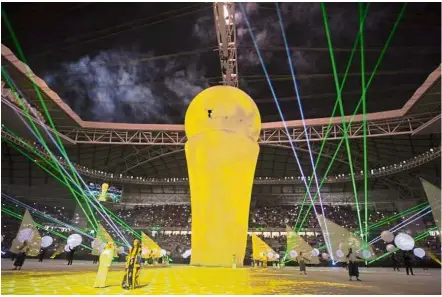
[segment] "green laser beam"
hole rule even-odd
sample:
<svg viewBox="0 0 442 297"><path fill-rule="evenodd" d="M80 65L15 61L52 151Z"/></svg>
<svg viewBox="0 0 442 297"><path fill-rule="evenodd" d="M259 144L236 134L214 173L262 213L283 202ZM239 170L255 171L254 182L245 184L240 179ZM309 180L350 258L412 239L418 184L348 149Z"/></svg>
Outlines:
<svg viewBox="0 0 442 297"><path fill-rule="evenodd" d="M365 84L365 66L364 43L364 23L361 22L359 30L360 32L360 45L361 67L361 73L362 71L361 80L362 97L363 99L362 103L363 123L363 156L364 162L363 166L364 184L364 197L365 205L364 209L365 217L365 234L363 238L365 239L365 247L367 247L368 239L368 163L367 148L368 150L367 141L367 114ZM361 20L362 18L363 3L359 2L359 13Z"/></svg>
<svg viewBox="0 0 442 297"><path fill-rule="evenodd" d="M34 222L34 225L38 228L42 229L44 231L52 234L67 240L67 237L65 236L64 235L52 230L48 230L42 225L38 223ZM1 210L1 211L10 216L18 219L21 220L23 219L23 216L10 210L6 208L2 207ZM85 245L81 244L80 246L81 246L89 250L91 250L93 249Z"/></svg>
<svg viewBox="0 0 442 297"><path fill-rule="evenodd" d="M48 215L42 214L32 209L29 209L21 205L19 205L16 207L15 207L12 205L10 205L18 210L27 209L34 215L51 222L59 225L64 226L58 222L61 221L56 219ZM87 233L87 231L77 227L71 226L69 224L62 222L65 224L70 227L66 227L72 229L73 231L77 231L78 230L84 233ZM124 245L124 243L117 241L114 242L120 245ZM11 204L12 204L15 202L9 201L7 201Z"/></svg>
<svg viewBox="0 0 442 297"><path fill-rule="evenodd" d="M398 218L402 216L407 215L411 213L420 211L428 206L428 202L425 202L408 209L401 212L397 214L383 219L373 224L368 227L369 230L372 230L376 228L390 223L395 221ZM326 244L317 248L320 250L326 248ZM360 231L355 231L357 232L352 232L353 235L358 235Z"/></svg>
<svg viewBox="0 0 442 297"><path fill-rule="evenodd" d="M344 137L349 165L353 191L356 204L357 212L359 226L361 233L359 234L363 235L362 228L361 216L360 212L358 195L357 191L355 178L354 176L353 161L350 144L348 137L346 122L345 117L345 113L342 102L342 96L339 90L339 77L338 79L336 64L334 56L332 44L325 5L324 3L321 3L321 8L324 21L324 25L327 39L327 43L329 48L330 58L333 70L334 78L335 85L337 93L337 98L341 115L342 123L344 127ZM362 35L359 33L360 43L362 43ZM360 27L362 26L360 23Z"/></svg>
<svg viewBox="0 0 442 297"><path fill-rule="evenodd" d="M6 141L12 146L26 157L32 161L45 171L56 179L61 183L67 186L67 184L58 177L52 172L38 162L35 161L35 160L9 140L7 138L1 137L3 138L1 139ZM141 235L140 235L126 223L123 221L109 210L105 207L105 211L116 219L117 222L128 231L137 237L141 239ZM46 160L45 156L41 155L37 150L33 150L31 146L28 145L28 146L32 152L38 156L38 157L47 162L49 166L54 167L53 165ZM77 191L73 189L73 191L80 195ZM28 144L24 142L24 144L26 144L27 145Z"/></svg>
<svg viewBox="0 0 442 297"><path fill-rule="evenodd" d="M322 153L326 143L329 135L332 129L332 121L334 117L338 107L338 101L336 100L333 110L326 129L325 137L323 138L318 156L316 160L315 169L316 170L318 166L321 159ZM348 75L350 70L357 47L359 40L359 35L357 35L349 58L340 88L340 92L342 92L347 80ZM296 220L294 230L296 230L297 225L304 206L307 199L307 191L304 196L300 211ZM313 174L312 175L308 186L309 190L313 181ZM365 11L364 20L368 13L368 9L369 5L367 5ZM321 185L325 179L321 180Z"/></svg>
<svg viewBox="0 0 442 297"><path fill-rule="evenodd" d="M384 46L382 51L372 72L366 85L366 89L368 89L379 67L388 48L394 34L398 26L403 15L404 11L406 7L406 2L402 8L396 21L394 25ZM326 171L321 182L320 188L324 182L331 167L331 166L336 158L338 152L344 141L342 138L336 149L335 153L332 158ZM362 103L362 99L361 97L349 121L348 126L352 126L351 125ZM300 230L305 221L307 217L309 212L313 206L313 204L311 204L301 224ZM347 126L343 124L345 132L347 127ZM318 196L316 194L313 200ZM336 108L336 103L335 106Z"/></svg>
<svg viewBox="0 0 442 297"><path fill-rule="evenodd" d="M9 143L16 149L31 160L35 162L39 167L43 169L63 184L66 185L66 183L56 176L50 171L43 166L38 162L37 162L31 157L16 146L6 138L2 137L2 139L7 141ZM132 228L119 218L116 216L111 212L105 208L108 213L114 216L117 221L119 221L121 226L126 227L125 229L136 236L141 238ZM48 164L54 168L54 166L44 159L46 158L40 154L36 150L32 150L32 146L31 148L32 152L37 155L42 159L46 161ZM76 193L80 195L77 191Z"/></svg>
<svg viewBox="0 0 442 297"><path fill-rule="evenodd" d="M427 237L431 231L437 230L437 227L434 227L415 237L414 240L416 242L423 239ZM382 255L376 258L369 262L369 264L370 264L383 258L384 258L392 253L397 251L398 250L400 249L396 248L395 248L393 252L389 252L385 253Z"/></svg>
<svg viewBox="0 0 442 297"><path fill-rule="evenodd" d="M69 189L73 195L77 203L83 211L88 221L96 232L97 230L98 222L95 226L92 222L94 222L89 218L88 214L82 206L79 199L68 182L66 177L63 173L58 163L54 162L56 166L55 170L59 172ZM35 126L35 123L30 119L30 115L26 112L25 116L27 117L30 123L34 127L34 131L38 136L40 143L41 142L49 153L50 151L42 137L39 131ZM29 144L24 141L13 132L4 125L3 124L3 129L9 133L15 136L24 146L30 148L31 152L33 149ZM3 66L2 68L2 73L5 77L6 81L14 92L15 89L8 77L4 72ZM15 92L14 95L21 104L24 110L24 105L22 100L18 96ZM90 209L92 218L95 218L93 213ZM82 197L81 195L78 196Z"/></svg>
<svg viewBox="0 0 442 297"><path fill-rule="evenodd" d="M2 15L8 30L13 40L15 46L18 52L20 57L25 64L28 72L28 76L37 95L38 100L39 100L48 121L53 130L57 131L50 115L39 88L36 83L33 75L31 70L28 65L26 58L24 54L7 16L4 10L2 8ZM79 184L79 182L75 173L79 174L78 173L69 161L66 151L60 138L58 134L59 133L55 133L55 137L57 141L62 153L66 159L76 182ZM89 203L86 203L86 205L89 209L96 224L96 226L92 224L93 227L97 228L98 224L92 211L90 207ZM86 194L82 197L88 202L88 197ZM52 155L49 149L46 150ZM39 133L38 133L43 141L44 141ZM46 149L47 148L45 143L44 145ZM84 191L81 189L82 193Z"/></svg>

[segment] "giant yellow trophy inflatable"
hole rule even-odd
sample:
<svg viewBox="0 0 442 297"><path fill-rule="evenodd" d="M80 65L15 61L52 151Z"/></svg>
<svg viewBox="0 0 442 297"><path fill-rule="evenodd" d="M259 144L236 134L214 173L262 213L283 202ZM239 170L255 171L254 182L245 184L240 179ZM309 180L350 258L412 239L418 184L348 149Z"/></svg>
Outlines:
<svg viewBox="0 0 442 297"><path fill-rule="evenodd" d="M193 99L187 111L185 119L185 129L188 140L185 146L185 150L188 168L191 198L192 226L191 246L192 250L191 265L220 266L231 267L233 258L238 266L242 266L246 248L249 210L254 176L259 150L258 140L261 127L261 121L258 109L253 100L245 93L237 88L226 86L216 86L204 90Z"/></svg>

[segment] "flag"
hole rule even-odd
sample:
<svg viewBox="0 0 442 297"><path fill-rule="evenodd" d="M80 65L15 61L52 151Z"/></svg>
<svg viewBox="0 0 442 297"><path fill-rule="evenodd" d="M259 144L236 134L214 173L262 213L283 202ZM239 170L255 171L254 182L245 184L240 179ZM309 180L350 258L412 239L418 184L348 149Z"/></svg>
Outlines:
<svg viewBox="0 0 442 297"><path fill-rule="evenodd" d="M298 256L299 255L301 251L303 253L303 257L309 259L309 264L319 264L319 258L315 256L314 258L312 255L312 248L300 235L295 232L288 226L286 227L287 235L287 245L286 256L287 254L290 259L290 251L295 250Z"/></svg>
<svg viewBox="0 0 442 297"><path fill-rule="evenodd" d="M148 236L143 232L141 232L142 238L142 257L147 259L150 255L151 251L154 258L159 258L163 255L161 255L161 250L160 246L156 243Z"/></svg>
<svg viewBox="0 0 442 297"><path fill-rule="evenodd" d="M435 221L437 228L441 231L441 198L441 189L426 181L422 179L421 180L422 184L428 200L432 210L433 217Z"/></svg>
<svg viewBox="0 0 442 297"><path fill-rule="evenodd" d="M254 233L252 235L252 241L253 259L262 261L266 259L268 259L268 261L276 261L276 255L275 251L271 248L260 238ZM268 257L269 251L273 255L272 257Z"/></svg>
<svg viewBox="0 0 442 297"><path fill-rule="evenodd" d="M330 239L330 243L332 251L327 251L334 254L329 256L336 262L347 262L346 255L351 247L353 251L358 256L367 260L373 258L375 254L371 246L364 247L364 244L361 237L354 235L348 230L327 219L323 215L318 215L319 223L323 234L324 240L328 240L328 236ZM370 253L370 257L363 257L364 249ZM327 238L326 229L329 233Z"/></svg>
<svg viewBox="0 0 442 297"><path fill-rule="evenodd" d="M64 248L63 244L60 244L57 248L53 255L49 258L53 259L58 255L64 252Z"/></svg>
<svg viewBox="0 0 442 297"><path fill-rule="evenodd" d="M19 230L16 237L13 241L9 251L16 254L19 253L19 249L23 244L25 240L28 242L28 246L29 250L27 253L28 256L36 256L39 254L41 246L41 237L30 214L28 210L26 209L25 213L22 220Z"/></svg>

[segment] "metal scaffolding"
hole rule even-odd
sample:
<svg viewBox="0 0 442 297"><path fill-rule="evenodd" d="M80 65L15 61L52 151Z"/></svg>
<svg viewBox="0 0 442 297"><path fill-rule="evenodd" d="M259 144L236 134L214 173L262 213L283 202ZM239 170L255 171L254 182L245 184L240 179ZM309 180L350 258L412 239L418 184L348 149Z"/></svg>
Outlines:
<svg viewBox="0 0 442 297"><path fill-rule="evenodd" d="M131 130L97 129L73 128L66 128L60 127L59 132L76 143L93 144L110 144L151 145L184 145L186 138L184 131L153 131ZM373 120L367 122L367 137L376 137L402 135L411 134L436 116L441 111L436 111L432 113L417 114L384 120ZM289 127L290 135L287 134L284 128L262 128L259 140L259 144L286 144L291 141L298 142L307 142L307 135L302 127ZM309 140L312 142L326 140L339 140L345 137L344 130L341 123L331 125L329 129L327 124L321 125L307 126ZM346 136L351 139L363 138L363 122L351 123Z"/></svg>
<svg viewBox="0 0 442 297"><path fill-rule="evenodd" d="M137 176L127 176L126 173L130 170L130 166L139 166L141 161L137 161L140 159L135 159L129 164L124 172L119 174L106 172L101 170L97 170L74 164L77 171L81 174L88 177L101 180L114 181L127 184L162 185L188 185L188 178L149 178ZM436 148L431 148L430 150L411 159L402 161L397 164L393 164L370 170L368 178L376 178L390 175L409 170L427 163L435 159L440 158L441 154L441 147ZM302 177L286 177L282 178L268 177L260 177L255 179L254 184L273 185L290 185L303 183ZM2 130L2 137L6 138L15 144L29 151L31 151L28 145L32 143ZM325 182L328 183L340 183L352 181L350 174L341 174L336 176L327 176ZM179 148L171 146L169 152L160 151L156 152L153 158L163 157L165 153L172 153ZM35 147L34 149L42 155L49 161L51 161L50 155L43 149ZM354 175L355 180L362 180L364 177L362 172ZM59 158L60 163L67 168L70 166L63 158Z"/></svg>
<svg viewBox="0 0 442 297"><path fill-rule="evenodd" d="M238 70L237 61L236 38L235 15L235 4L232 2L215 2L213 6L216 32L217 36L218 46L223 82L222 83L229 86L238 87Z"/></svg>

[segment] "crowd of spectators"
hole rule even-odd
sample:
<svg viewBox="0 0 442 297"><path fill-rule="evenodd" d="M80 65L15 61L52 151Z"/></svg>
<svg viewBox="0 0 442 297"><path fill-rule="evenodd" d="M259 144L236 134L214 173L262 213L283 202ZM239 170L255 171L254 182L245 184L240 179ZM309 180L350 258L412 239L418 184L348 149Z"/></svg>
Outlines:
<svg viewBox="0 0 442 297"><path fill-rule="evenodd" d="M17 92L12 91L11 89L7 88L7 85L2 81L2 95L15 105L21 109L28 113L32 116L36 117L45 124L46 120L45 118L42 114L34 105L30 103L25 99Z"/></svg>
<svg viewBox="0 0 442 297"><path fill-rule="evenodd" d="M154 206L139 206L123 209L115 209L114 213L134 229L145 232L164 249L169 252L174 261L183 262L182 254L191 247L191 236L189 232L191 225L191 213L189 205L158 205ZM271 232L271 236L266 236L262 238L276 251L283 255L286 247L286 236L282 230L288 225L293 226L297 218L301 212L301 220L308 208L304 206L302 213L300 205L295 206L260 206L251 208L249 219L249 228L256 231ZM325 206L324 211L328 219L346 228L356 230L358 225L357 211L349 206ZM325 244L313 211L309 211L301 236L313 247L317 248ZM75 215L73 211L66 210L62 207L57 207L41 204L27 202L30 206L52 217L69 224L75 225ZM16 235L20 225L20 221L3 214L2 219L2 251L7 251ZM429 236L419 244L440 254L441 245L439 236ZM396 214L397 212L379 211L371 211L369 217L369 225ZM24 210L20 205L8 202L3 202L2 206L23 216ZM49 222L45 219L32 213L35 222L48 226L58 226L53 222ZM89 259L91 250L81 246L76 257ZM385 250L385 243L379 240L373 247L376 253L382 254ZM378 230L372 232L377 235L380 231L398 223L406 217L401 217ZM246 259L250 260L252 253L251 235L249 236L246 254ZM75 231L57 229L57 232L67 237ZM105 229L109 231L112 236L119 239L106 222L102 222ZM120 229L130 243L132 235L128 230ZM423 227L427 227L434 222L431 218L425 218ZM83 237L83 244L90 246L91 242L89 238ZM39 231L42 236L51 234L44 229ZM317 211L321 214L321 208L317 206ZM275 236L273 230L279 230ZM167 232L164 230L181 230ZM55 245L48 250L55 249ZM61 244L64 240L59 240Z"/></svg>
<svg viewBox="0 0 442 297"><path fill-rule="evenodd" d="M186 228L190 228L191 224L191 213L189 205L152 205L148 206L138 206L128 209L118 209L115 213L130 224L136 227ZM298 205L291 206L283 205L281 206L271 206L251 207L249 217L249 228L284 228L288 225L293 225L299 217L298 224L304 221L303 228L319 228L318 222L315 216L315 212L307 206L302 207ZM339 225L351 229L358 228L358 219L356 210L349 206L324 206L325 217ZM396 212L390 211L382 211L382 212L370 210L368 220L369 225L396 214ZM322 210L320 206L316 206L316 210L318 214L322 214ZM400 217L398 221L394 221L386 225L397 224L401 219Z"/></svg>

